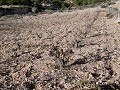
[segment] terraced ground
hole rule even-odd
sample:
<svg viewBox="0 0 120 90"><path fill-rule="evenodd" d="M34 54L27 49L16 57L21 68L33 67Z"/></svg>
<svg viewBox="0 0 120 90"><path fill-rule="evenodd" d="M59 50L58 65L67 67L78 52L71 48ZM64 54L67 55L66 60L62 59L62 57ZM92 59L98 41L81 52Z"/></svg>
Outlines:
<svg viewBox="0 0 120 90"><path fill-rule="evenodd" d="M22 15L4 16L0 18L0 90L120 90L120 25L116 22L115 22L114 18L110 19L106 17L107 13L106 9L102 9L98 7L94 8L82 10L78 10L71 12L58 12L51 14L26 15Z"/></svg>

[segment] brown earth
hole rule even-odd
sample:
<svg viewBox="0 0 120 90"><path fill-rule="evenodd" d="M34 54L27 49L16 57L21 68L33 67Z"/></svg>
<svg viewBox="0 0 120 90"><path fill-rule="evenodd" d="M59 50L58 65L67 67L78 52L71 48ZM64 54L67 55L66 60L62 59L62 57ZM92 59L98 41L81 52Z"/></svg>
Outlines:
<svg viewBox="0 0 120 90"><path fill-rule="evenodd" d="M4 16L0 18L0 90L120 90L120 25L114 19L107 19L106 14L107 16L107 12L105 9L97 8L88 9L75 11L71 12L62 12L64 13L57 12L52 14L24 15Z"/></svg>

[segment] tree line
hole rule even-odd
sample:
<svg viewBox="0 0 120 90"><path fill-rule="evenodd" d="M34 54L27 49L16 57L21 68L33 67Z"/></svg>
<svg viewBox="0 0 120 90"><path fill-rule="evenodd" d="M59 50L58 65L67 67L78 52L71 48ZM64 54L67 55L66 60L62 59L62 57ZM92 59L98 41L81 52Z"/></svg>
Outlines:
<svg viewBox="0 0 120 90"><path fill-rule="evenodd" d="M68 1L64 0L0 0L0 5L25 5L32 6L39 5L43 4L41 3L50 4L55 7L60 8L64 8L62 7L67 8L71 6L80 6L94 4L96 3L108 1L109 0L66 0Z"/></svg>
<svg viewBox="0 0 120 90"><path fill-rule="evenodd" d="M86 5L95 4L96 3L110 1L108 0L73 0L74 4L79 5L77 6Z"/></svg>

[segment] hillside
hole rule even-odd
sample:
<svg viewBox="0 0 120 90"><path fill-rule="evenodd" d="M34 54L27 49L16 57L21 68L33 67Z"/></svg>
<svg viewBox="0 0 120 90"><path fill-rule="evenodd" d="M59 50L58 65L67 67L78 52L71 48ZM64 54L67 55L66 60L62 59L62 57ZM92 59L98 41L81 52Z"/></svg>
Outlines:
<svg viewBox="0 0 120 90"><path fill-rule="evenodd" d="M115 90L120 89L120 29L120 25L112 19L107 19L107 13L106 9L102 9L99 7L95 7L97 8L93 8L82 10L78 10L71 12L57 12L52 14L22 15L4 16L0 18L0 90L80 90L84 89L89 90L95 90L95 88L101 90Z"/></svg>

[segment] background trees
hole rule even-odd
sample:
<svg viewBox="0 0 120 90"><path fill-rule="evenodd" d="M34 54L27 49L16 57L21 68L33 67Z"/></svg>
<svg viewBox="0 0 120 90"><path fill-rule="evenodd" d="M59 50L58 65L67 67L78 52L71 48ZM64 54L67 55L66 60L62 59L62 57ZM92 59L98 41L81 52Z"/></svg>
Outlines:
<svg viewBox="0 0 120 90"><path fill-rule="evenodd" d="M53 0L52 3L53 7L58 9L62 7L62 3L61 0Z"/></svg>
<svg viewBox="0 0 120 90"><path fill-rule="evenodd" d="M6 3L6 0L0 0L0 5L2 5Z"/></svg>
<svg viewBox="0 0 120 90"><path fill-rule="evenodd" d="M6 5L4 4L11 5L21 5L36 6L41 5L43 3L52 5L53 7L58 9L63 8L68 8L72 5L76 6L82 6L89 5L101 2L110 1L108 0L0 0L0 5ZM71 3L72 1L72 4Z"/></svg>
<svg viewBox="0 0 120 90"><path fill-rule="evenodd" d="M109 0L73 0L73 3L78 6L84 5L88 5L97 3L107 1Z"/></svg>

